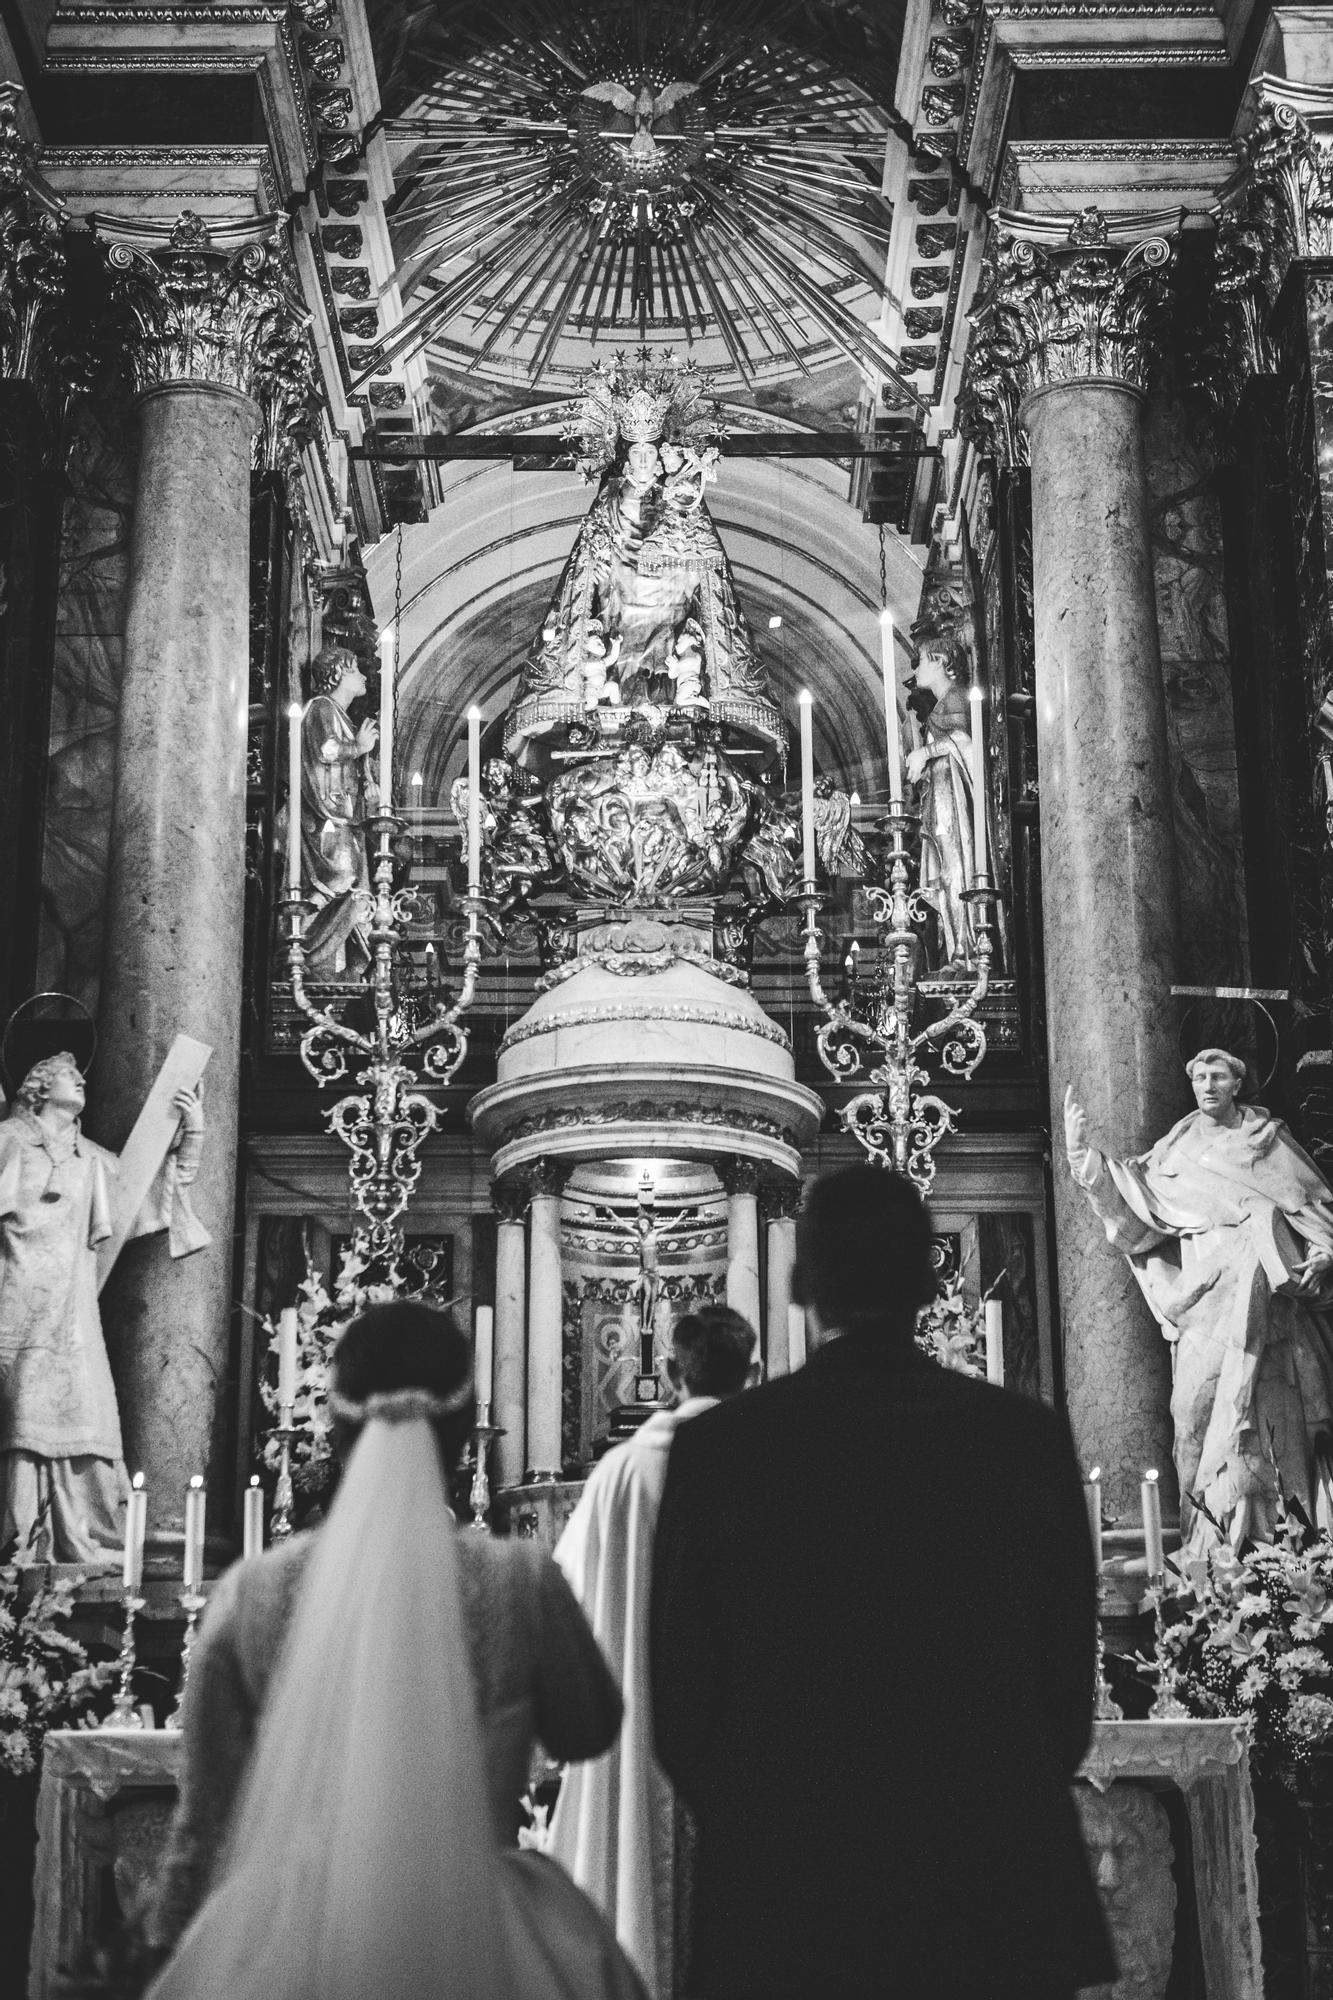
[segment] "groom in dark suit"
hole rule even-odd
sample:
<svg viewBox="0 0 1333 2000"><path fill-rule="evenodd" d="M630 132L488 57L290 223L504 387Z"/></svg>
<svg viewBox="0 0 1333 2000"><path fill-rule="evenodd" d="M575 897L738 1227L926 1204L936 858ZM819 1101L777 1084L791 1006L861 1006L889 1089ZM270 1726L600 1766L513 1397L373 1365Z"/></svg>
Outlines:
<svg viewBox="0 0 1333 2000"><path fill-rule="evenodd" d="M893 2000L1065 2000L1077 1988L1116 1976L1068 1787L1090 1739L1094 1669L1094 1575L1080 1476L1063 1418L1041 1405L933 1364L913 1344L916 1313L932 1294L929 1212L909 1181L860 1165L815 1183L798 1224L796 1292L806 1305L812 1352L807 1367L700 1416L674 1442L655 1544L650 1654L657 1756L696 1816L695 1946L688 1992L708 2000L784 2000L891 1995Z"/></svg>

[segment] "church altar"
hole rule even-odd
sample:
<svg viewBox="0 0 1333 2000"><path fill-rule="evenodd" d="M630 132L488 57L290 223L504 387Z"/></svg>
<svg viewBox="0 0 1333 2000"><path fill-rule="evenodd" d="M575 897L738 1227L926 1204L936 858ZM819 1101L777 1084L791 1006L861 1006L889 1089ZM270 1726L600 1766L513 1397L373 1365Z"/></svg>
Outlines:
<svg viewBox="0 0 1333 2000"><path fill-rule="evenodd" d="M1098 1722L1076 1786L1085 1835L1123 1971L1117 1986L1088 1992L1161 1998L1170 1969L1175 1900L1165 1814L1154 1791L1173 1786L1184 1799L1192 1842L1194 1895L1199 1912L1206 2000L1263 2000L1254 1822L1247 1726L1237 1719ZM89 2000L114 1990L101 1969L122 1918L141 1908L160 1853L179 1770L180 1731L53 1731L46 1740L38 1813L34 1927L27 2000Z"/></svg>
<svg viewBox="0 0 1333 2000"><path fill-rule="evenodd" d="M150 1892L176 1792L182 1742L180 1730L52 1731L45 1740L37 1817L37 1849L34 1876L34 1920L28 1984L29 2000L79 2000L113 1990L102 1969L124 1923L142 1909Z"/></svg>

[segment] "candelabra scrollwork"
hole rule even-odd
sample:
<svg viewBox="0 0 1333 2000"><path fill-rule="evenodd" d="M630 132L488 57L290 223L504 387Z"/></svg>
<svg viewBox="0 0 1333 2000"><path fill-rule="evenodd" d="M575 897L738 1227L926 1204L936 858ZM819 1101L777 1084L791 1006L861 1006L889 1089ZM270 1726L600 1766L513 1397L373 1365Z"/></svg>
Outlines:
<svg viewBox="0 0 1333 2000"><path fill-rule="evenodd" d="M349 1176L353 1202L359 1213L358 1234L371 1257L394 1262L402 1248L401 1219L421 1174L420 1147L438 1122L438 1112L419 1084L448 1082L465 1060L469 1038L460 1020L474 1000L480 964L483 897L472 893L463 902L467 920L461 989L450 1005L428 986L425 1020L418 1019L420 995L406 995L400 973L408 928L417 907L413 890L392 887L394 839L405 827L400 817L385 811L368 822L377 847L372 889L361 898L371 956L370 991L374 1025L364 1030L335 1017L309 997L305 983L304 902L292 895L284 903L289 923L288 958L294 1002L312 1024L301 1037L300 1056L308 1072L322 1088L350 1077L362 1088L340 1099L329 1111L329 1127L350 1150Z"/></svg>
<svg viewBox="0 0 1333 2000"><path fill-rule="evenodd" d="M865 1075L868 1088L851 1097L840 1113L840 1121L876 1164L892 1167L927 1189L933 1181L935 1148L956 1123L956 1112L927 1087L931 1079L922 1058L933 1052L946 1075L962 1080L972 1076L986 1053L986 1034L975 1013L989 989L995 891L987 877L979 877L965 896L975 913L976 961L971 986L960 990L942 1017L917 1027L917 965L926 905L913 881L909 840L917 816L895 807L880 825L889 838L885 885L869 887L866 894L880 934L881 963L874 975L854 981L846 1001L830 1000L821 980L820 898L814 884L806 882L801 899L806 911L805 965L811 998L826 1017L815 1038L822 1063L839 1082Z"/></svg>

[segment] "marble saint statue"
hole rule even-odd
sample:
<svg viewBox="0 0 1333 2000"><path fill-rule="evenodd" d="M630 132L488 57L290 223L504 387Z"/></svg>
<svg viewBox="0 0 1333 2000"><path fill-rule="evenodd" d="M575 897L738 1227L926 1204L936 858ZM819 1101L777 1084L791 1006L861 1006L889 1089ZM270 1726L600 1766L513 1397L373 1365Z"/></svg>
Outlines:
<svg viewBox="0 0 1333 2000"><path fill-rule="evenodd" d="M1333 1526L1330 1451L1333 1399L1333 1190L1279 1119L1260 1106L1238 1103L1245 1065L1224 1050L1200 1050L1187 1067L1198 1107L1138 1159L1116 1160L1095 1149L1089 1138L1086 1114L1069 1089L1065 1102L1066 1146L1071 1169L1114 1247L1125 1254L1173 1352L1172 1415L1185 1547L1197 1552L1217 1539L1209 1514L1234 1543L1272 1530L1278 1487L1313 1519Z"/></svg>
<svg viewBox="0 0 1333 2000"><path fill-rule="evenodd" d="M73 1056L62 1052L35 1065L21 1083L11 1115L0 1126L0 1467L4 1494L0 1545L18 1539L18 1560L115 1567L123 1544L121 1512L126 1484L118 1410L98 1310L98 1247L117 1233L118 1159L81 1132L85 1084ZM166 1230L171 1256L189 1255L212 1240L191 1207L188 1190L196 1174L204 1127L199 1092L180 1091L173 1101L181 1119L177 1137L128 1233L132 1238Z"/></svg>
<svg viewBox="0 0 1333 2000"><path fill-rule="evenodd" d="M305 934L308 974L317 979L359 978L371 958L363 930L363 909L357 898L369 892L368 850L364 822L378 800L370 763L379 731L373 718L354 725L347 710L366 690L366 680L356 655L348 648L332 644L323 646L310 667L311 696L302 716L302 892L315 908Z"/></svg>
<svg viewBox="0 0 1333 2000"><path fill-rule="evenodd" d="M918 714L923 741L908 753L907 777L916 787L916 807L921 819L920 888L938 921L940 970L967 968L976 962L971 912L963 896L974 875L974 815L978 804L973 798L970 758L971 714L961 649L947 639L923 639L908 705Z"/></svg>

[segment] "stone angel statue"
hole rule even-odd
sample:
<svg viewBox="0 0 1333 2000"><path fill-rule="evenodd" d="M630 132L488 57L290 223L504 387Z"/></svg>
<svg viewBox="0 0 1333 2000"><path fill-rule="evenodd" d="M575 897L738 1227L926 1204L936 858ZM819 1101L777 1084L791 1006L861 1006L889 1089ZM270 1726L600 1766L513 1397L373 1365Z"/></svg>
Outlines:
<svg viewBox="0 0 1333 2000"><path fill-rule="evenodd" d="M842 876L863 879L867 869L867 856L864 844L852 824L852 807L849 795L833 787L828 779L820 777L814 780L814 815L816 842L821 863L830 877Z"/></svg>
<svg viewBox="0 0 1333 2000"><path fill-rule="evenodd" d="M19 1560L115 1567L124 1542L120 1509L127 1486L118 1410L98 1312L99 1250L117 1240L165 1231L171 1256L187 1256L212 1240L191 1207L189 1189L196 1175L204 1131L200 1090L178 1089L169 1101L180 1122L148 1192L134 1214L126 1214L126 1160L96 1145L81 1131L85 1081L72 1054L59 1053L36 1064L23 1079L10 1115L0 1126L0 1477L4 1481L0 1545L17 1539Z"/></svg>

